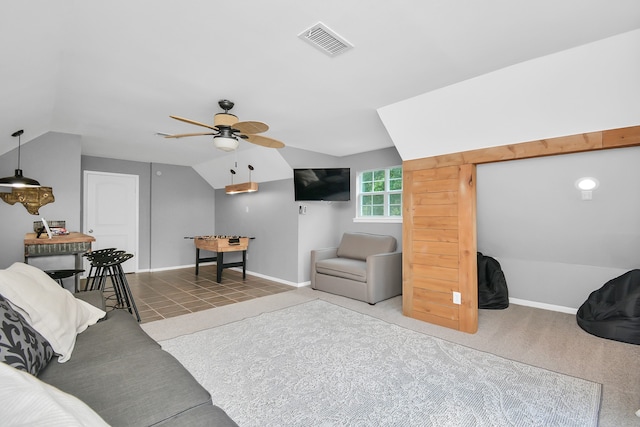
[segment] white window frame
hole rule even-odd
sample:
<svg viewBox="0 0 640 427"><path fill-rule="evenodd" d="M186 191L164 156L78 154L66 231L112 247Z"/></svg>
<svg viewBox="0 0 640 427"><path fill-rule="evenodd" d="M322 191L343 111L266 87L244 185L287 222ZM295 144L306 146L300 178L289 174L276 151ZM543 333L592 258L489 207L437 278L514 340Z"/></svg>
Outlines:
<svg viewBox="0 0 640 427"><path fill-rule="evenodd" d="M402 195L402 190L389 191L389 187L390 173L391 169L402 168L402 165L390 166L390 167L370 169L358 172L357 177L356 201L355 206L356 210L356 214L353 220L354 222L379 223L402 223L402 206L401 204L400 216L389 216L389 196L392 194L398 194ZM384 195L384 202L385 216L361 216L362 206L362 195L379 194ZM385 170L385 191L378 192L364 193L362 191L362 177L364 173L371 172L380 171Z"/></svg>

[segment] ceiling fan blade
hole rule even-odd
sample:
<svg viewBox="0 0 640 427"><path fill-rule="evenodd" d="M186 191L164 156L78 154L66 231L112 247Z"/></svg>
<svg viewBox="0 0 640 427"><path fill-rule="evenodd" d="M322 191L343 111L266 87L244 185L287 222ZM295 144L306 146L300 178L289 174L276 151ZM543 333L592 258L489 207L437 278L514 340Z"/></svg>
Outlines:
<svg viewBox="0 0 640 427"><path fill-rule="evenodd" d="M252 143L266 147L271 148L281 148L286 145L280 141L265 136L248 134L249 135L243 135L242 137Z"/></svg>
<svg viewBox="0 0 640 427"><path fill-rule="evenodd" d="M254 121L245 121L241 122L238 122L233 125L233 128L238 130L244 134L254 134L266 132L269 128L268 125L262 122Z"/></svg>
<svg viewBox="0 0 640 427"><path fill-rule="evenodd" d="M187 123L204 127L215 130L218 130L217 127L207 124L206 124L196 121L190 119L184 118L177 116L173 116L171 115L170 117L177 120L182 121Z"/></svg>
<svg viewBox="0 0 640 427"><path fill-rule="evenodd" d="M194 133L180 134L170 135L166 135L165 138L178 138L196 136L215 135L217 135L217 133L213 133L208 132L204 133Z"/></svg>

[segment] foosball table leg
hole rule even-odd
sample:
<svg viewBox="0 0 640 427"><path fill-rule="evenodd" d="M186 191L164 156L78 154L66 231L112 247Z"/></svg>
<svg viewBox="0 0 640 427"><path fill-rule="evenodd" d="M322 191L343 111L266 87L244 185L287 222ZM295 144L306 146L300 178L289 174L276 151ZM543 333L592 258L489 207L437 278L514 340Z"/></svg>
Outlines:
<svg viewBox="0 0 640 427"><path fill-rule="evenodd" d="M247 279L246 278L246 250L242 251L242 264L243 276L243 280Z"/></svg>
<svg viewBox="0 0 640 427"><path fill-rule="evenodd" d="M217 270L216 275L217 283L221 282L222 275L222 271L224 267L223 258L223 252L219 252L218 254L217 252Z"/></svg>
<svg viewBox="0 0 640 427"><path fill-rule="evenodd" d="M195 270L195 275L197 276L199 273L199 265L200 253L200 249L198 248L196 248L196 253Z"/></svg>

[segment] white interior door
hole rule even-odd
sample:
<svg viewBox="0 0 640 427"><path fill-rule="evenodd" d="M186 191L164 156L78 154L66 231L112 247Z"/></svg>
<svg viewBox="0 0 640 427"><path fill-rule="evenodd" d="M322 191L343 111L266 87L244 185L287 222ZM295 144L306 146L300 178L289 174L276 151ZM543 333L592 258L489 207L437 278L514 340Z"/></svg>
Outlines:
<svg viewBox="0 0 640 427"><path fill-rule="evenodd" d="M91 247L95 250L113 247L135 255L122 265L125 272L129 273L138 271L138 205L138 175L108 173L91 171L84 171L84 211L83 232L93 236L96 240ZM84 265L85 270L88 271L88 265Z"/></svg>

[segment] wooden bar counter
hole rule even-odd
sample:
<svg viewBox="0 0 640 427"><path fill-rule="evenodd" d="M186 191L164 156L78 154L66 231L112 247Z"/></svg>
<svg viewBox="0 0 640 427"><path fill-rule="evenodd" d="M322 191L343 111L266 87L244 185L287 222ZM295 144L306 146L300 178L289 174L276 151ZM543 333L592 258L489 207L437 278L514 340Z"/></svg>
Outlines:
<svg viewBox="0 0 640 427"><path fill-rule="evenodd" d="M73 232L66 235L53 236L50 240L45 232L38 238L36 233L26 233L24 241L24 262L28 264L29 258L45 256L75 255L75 269L82 270L82 254L91 251L91 244L96 239L92 236L77 232ZM76 290L78 285L79 278L76 274Z"/></svg>

